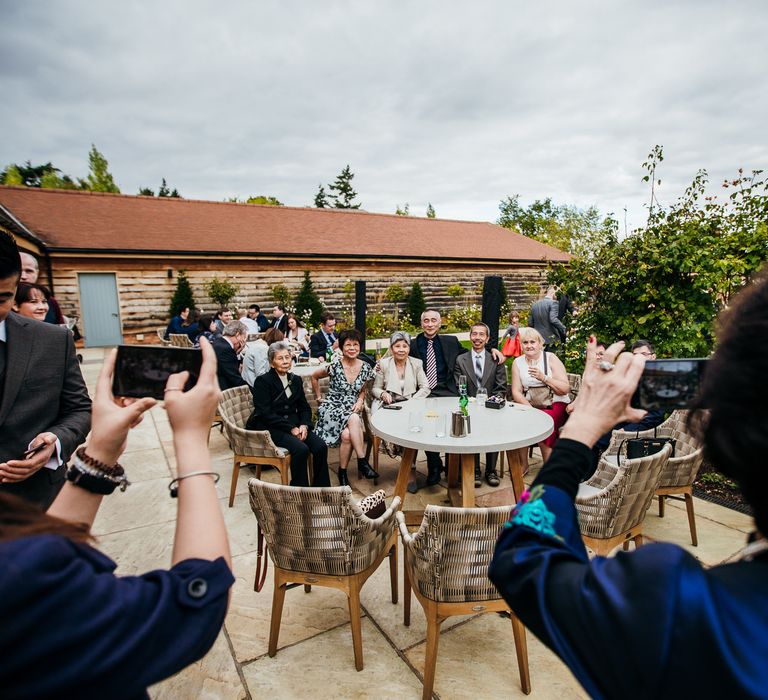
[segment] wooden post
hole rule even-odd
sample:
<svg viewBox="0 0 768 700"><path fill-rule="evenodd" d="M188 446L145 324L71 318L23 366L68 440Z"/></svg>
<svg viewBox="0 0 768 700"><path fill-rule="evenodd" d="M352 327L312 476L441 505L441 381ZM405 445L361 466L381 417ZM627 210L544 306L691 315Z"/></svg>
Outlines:
<svg viewBox="0 0 768 700"><path fill-rule="evenodd" d="M361 333L363 338L360 351L365 352L366 330L366 313L367 309L366 294L366 282L361 280L355 281L355 328Z"/></svg>
<svg viewBox="0 0 768 700"><path fill-rule="evenodd" d="M482 303L482 320L490 329L489 347L497 347L499 338L499 319L502 306L506 300L502 299L502 285L503 279L499 276L484 276Z"/></svg>

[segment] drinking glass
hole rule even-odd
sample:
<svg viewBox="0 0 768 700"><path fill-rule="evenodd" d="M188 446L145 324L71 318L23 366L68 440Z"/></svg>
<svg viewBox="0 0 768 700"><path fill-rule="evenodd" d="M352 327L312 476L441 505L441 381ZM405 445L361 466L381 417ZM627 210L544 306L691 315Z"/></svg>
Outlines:
<svg viewBox="0 0 768 700"><path fill-rule="evenodd" d="M426 398L426 411L425 416L428 418L433 418L437 416L436 407L436 398Z"/></svg>
<svg viewBox="0 0 768 700"><path fill-rule="evenodd" d="M444 438L446 434L446 420L447 418L445 413L441 413L436 416L434 429L435 437L440 438Z"/></svg>
<svg viewBox="0 0 768 700"><path fill-rule="evenodd" d="M476 402L478 406L485 407L485 403L488 399L488 392L486 388L481 388L477 389L476 396Z"/></svg>
<svg viewBox="0 0 768 700"><path fill-rule="evenodd" d="M422 431L422 416L420 411L414 411L409 412L409 431L417 433Z"/></svg>
<svg viewBox="0 0 768 700"><path fill-rule="evenodd" d="M467 379L465 375L459 375L458 380L458 388L460 392L466 392L467 383Z"/></svg>

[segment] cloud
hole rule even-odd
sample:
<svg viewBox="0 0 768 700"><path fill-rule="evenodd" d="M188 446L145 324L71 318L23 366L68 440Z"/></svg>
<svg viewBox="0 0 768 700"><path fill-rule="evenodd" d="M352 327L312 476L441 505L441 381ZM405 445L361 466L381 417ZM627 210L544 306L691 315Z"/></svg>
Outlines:
<svg viewBox="0 0 768 700"><path fill-rule="evenodd" d="M156 187L162 177L188 197L219 199L233 195L272 194L288 204L309 205L320 182L329 183L348 162L356 174L355 185L366 210L391 212L408 200L412 212L422 214L429 200L444 217L495 220L500 199L519 192L523 203L550 196L556 201L621 213L628 207L630 224L641 224L647 193L639 166L654 143L665 145L660 198L675 199L699 168L708 168L716 182L738 169L765 167L768 154L763 132L768 110L763 74L767 57L768 10L761 1L730 6L709 2L624 4L554 2L538 7L501 1L476 3L469 7L437 1L377 3L177 2L161 3L8 3L0 33L0 83L5 97L0 109L4 130L1 154L5 162L52 162L72 175L84 175L91 142L104 152L123 192L135 192L142 184Z"/></svg>

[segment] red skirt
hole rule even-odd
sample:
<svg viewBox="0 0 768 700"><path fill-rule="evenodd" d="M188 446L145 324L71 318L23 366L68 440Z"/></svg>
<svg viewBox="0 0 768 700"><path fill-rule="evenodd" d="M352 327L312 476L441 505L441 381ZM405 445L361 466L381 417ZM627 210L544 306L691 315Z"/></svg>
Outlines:
<svg viewBox="0 0 768 700"><path fill-rule="evenodd" d="M552 434L542 442L543 444L551 448L555 445L559 436L559 431L566 421L567 417L566 408L567 404L563 402L554 402L551 409L539 409L551 416L554 422L554 429Z"/></svg>

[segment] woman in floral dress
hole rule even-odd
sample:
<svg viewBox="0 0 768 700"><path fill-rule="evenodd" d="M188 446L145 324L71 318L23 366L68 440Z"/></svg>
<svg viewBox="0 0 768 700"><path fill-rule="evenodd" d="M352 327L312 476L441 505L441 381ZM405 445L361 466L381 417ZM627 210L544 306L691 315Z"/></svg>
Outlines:
<svg viewBox="0 0 768 700"><path fill-rule="evenodd" d="M339 485L348 485L347 469L353 449L357 455L358 478L376 479L378 475L366 460L361 413L364 409L365 393L368 383L374 379L374 369L360 358L362 335L355 329L341 331L338 341L342 354L341 358L336 358L328 365L316 371L311 378L313 389L319 400L318 419L315 430L316 434L324 440L328 446L336 446L341 443L339 461ZM318 380L323 377L330 377L328 394L322 401Z"/></svg>

